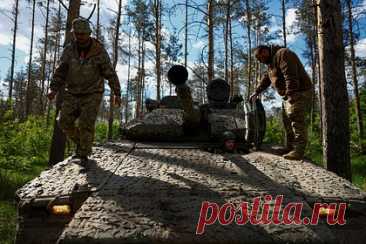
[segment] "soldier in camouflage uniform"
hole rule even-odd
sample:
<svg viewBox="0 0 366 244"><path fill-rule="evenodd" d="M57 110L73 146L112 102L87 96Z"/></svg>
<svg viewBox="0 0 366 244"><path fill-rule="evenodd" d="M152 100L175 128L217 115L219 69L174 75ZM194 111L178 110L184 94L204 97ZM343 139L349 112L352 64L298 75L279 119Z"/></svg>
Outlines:
<svg viewBox="0 0 366 244"><path fill-rule="evenodd" d="M84 166L88 159L87 156L91 153L94 136L95 123L100 103L103 97L104 87L104 79L109 80L109 85L114 95L114 105L120 106L121 102L121 95L120 86L117 74L111 64L109 56L103 45L94 38L90 37L91 31L88 20L77 18L72 23L72 30L75 40L65 47L58 65L53 76L50 86L50 92L47 97L52 101L55 96L64 86L65 90L62 107L58 118L59 126L64 132L76 145L76 151L73 157L79 158Z"/></svg>
<svg viewBox="0 0 366 244"><path fill-rule="evenodd" d="M258 46L255 51L255 55L258 60L268 66L268 71L263 77L260 83L250 98L251 101L254 101L260 93L261 93L271 85L276 89L283 99L283 120L286 133L286 147L284 151L284 158L298 160L303 158L307 142L307 129L305 121L305 117L311 103L312 93L312 83L301 62L295 53L288 49L277 46Z"/></svg>

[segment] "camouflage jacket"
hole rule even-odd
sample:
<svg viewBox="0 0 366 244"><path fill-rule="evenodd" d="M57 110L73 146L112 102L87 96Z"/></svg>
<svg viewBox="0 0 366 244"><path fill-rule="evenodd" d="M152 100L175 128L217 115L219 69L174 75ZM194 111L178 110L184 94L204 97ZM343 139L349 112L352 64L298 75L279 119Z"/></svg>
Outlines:
<svg viewBox="0 0 366 244"><path fill-rule="evenodd" d="M92 38L92 42L89 50L84 58L80 57L77 48L77 44L74 42L66 46L62 54L61 58L53 76L50 86L51 91L58 91L64 85L67 92L77 95L79 94L102 93L104 90L104 79L108 80L109 84L115 95L119 96L121 95L120 86L117 74L112 66L109 56L103 45L99 43L96 39Z"/></svg>
<svg viewBox="0 0 366 244"><path fill-rule="evenodd" d="M256 93L260 93L270 86L272 84L273 87L277 89L278 93L282 96L290 96L298 92L299 92L311 89L312 85L311 80L304 68L304 67L296 54L288 49L277 46L271 46L271 52L272 62L268 66L268 71L265 73L256 89Z"/></svg>

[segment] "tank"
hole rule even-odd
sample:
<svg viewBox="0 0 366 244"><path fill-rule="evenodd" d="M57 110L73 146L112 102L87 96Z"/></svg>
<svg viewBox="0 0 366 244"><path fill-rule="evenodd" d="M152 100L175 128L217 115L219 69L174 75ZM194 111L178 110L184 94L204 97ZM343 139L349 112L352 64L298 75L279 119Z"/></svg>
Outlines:
<svg viewBox="0 0 366 244"><path fill-rule="evenodd" d="M146 106L149 111L142 118L132 121L123 127L124 139L94 146L86 171L69 158L46 170L17 191L18 215L16 243L229 243L362 243L366 238L366 193L348 181L309 161L293 161L282 159L272 148L262 144L265 128L265 116L262 104L258 101L254 104L245 103L241 106L242 99L238 97L229 98L227 82L219 79L211 81L207 86L208 104L199 105L192 101L191 91L186 82L188 73L182 66L174 66L168 73L169 80L176 86L177 96L164 97L160 102L148 100ZM255 203L259 201L267 206L272 217L277 205L281 211L294 204L301 205L302 223L289 222L277 224L273 221L258 223L251 218L252 223L242 222L245 203L254 215ZM345 206L345 223L332 225L327 222L331 212L326 204L318 210L319 218L317 224L306 224L316 210L319 203Z"/></svg>
<svg viewBox="0 0 366 244"><path fill-rule="evenodd" d="M124 135L130 140L147 141L163 141L168 142L177 141L193 143L196 142L205 142L223 150L234 150L225 146L225 142L229 140L234 143L236 149L246 150L254 146L259 148L262 143L264 137L266 124L265 119L265 112L262 104L259 99L253 104L243 101L242 96L236 96L230 99L230 87L226 81L221 79L216 79L209 82L207 86L207 93L208 103L200 105L195 104L192 98L191 90L186 82L188 78L188 73L185 66L175 65L168 72L168 79L176 89L176 96L170 96L162 98L161 103L147 98L146 107L148 111L142 118L133 120L125 125L122 130Z"/></svg>

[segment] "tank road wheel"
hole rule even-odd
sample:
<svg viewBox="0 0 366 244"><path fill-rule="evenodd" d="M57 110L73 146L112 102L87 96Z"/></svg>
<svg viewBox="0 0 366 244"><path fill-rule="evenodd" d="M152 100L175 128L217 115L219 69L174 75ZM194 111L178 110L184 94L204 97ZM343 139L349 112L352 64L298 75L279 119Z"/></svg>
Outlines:
<svg viewBox="0 0 366 244"><path fill-rule="evenodd" d="M246 131L245 137L246 141L250 144L252 144L258 149L261 145L264 139L266 127L266 122L265 111L263 105L259 99L258 98L254 104L249 103L245 103L244 109L245 109Z"/></svg>

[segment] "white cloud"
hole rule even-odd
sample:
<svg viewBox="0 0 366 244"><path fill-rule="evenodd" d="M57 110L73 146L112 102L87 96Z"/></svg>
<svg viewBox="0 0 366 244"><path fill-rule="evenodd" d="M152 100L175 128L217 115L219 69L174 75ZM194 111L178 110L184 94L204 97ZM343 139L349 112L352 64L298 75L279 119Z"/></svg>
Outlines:
<svg viewBox="0 0 366 244"><path fill-rule="evenodd" d="M202 49L204 47L205 43L203 40L199 40L197 41L194 43L193 43L192 47L195 49Z"/></svg>
<svg viewBox="0 0 366 244"><path fill-rule="evenodd" d="M120 81L122 88L126 88L126 84L125 84L128 79L128 65L126 64L122 64L118 63L116 67L116 71ZM131 79L136 76L137 70L131 65L130 75L130 79Z"/></svg>
<svg viewBox="0 0 366 244"><path fill-rule="evenodd" d="M355 45L355 50L356 56L364 58L366 58L366 38L362 39Z"/></svg>
<svg viewBox="0 0 366 244"><path fill-rule="evenodd" d="M287 10L286 15L285 22L286 20L286 37L287 43L288 45L294 43L300 35L292 33L299 31L296 25L296 13L297 9L295 8L291 8ZM270 30L270 34L274 34L275 33L280 32L280 38L276 40L270 41L275 44L283 45L282 26L282 18L277 18L273 15L270 20L270 26L267 28ZM265 28L267 27L263 27L263 29Z"/></svg>
<svg viewBox="0 0 366 244"><path fill-rule="evenodd" d="M30 41L28 38L21 34L18 34L16 40L16 49L20 50L27 53L29 50L29 45ZM11 45L12 43L12 39L13 39L12 35L9 34L11 33L0 33L0 45Z"/></svg>
<svg viewBox="0 0 366 244"><path fill-rule="evenodd" d="M353 8L352 13L353 11L353 16L357 19L362 15L366 16L366 0L363 1L363 2L358 5L354 5Z"/></svg>
<svg viewBox="0 0 366 244"><path fill-rule="evenodd" d="M296 21L296 13L297 9L295 8L291 8L287 10L286 15L286 25L288 26L292 26Z"/></svg>
<svg viewBox="0 0 366 244"><path fill-rule="evenodd" d="M7 45L11 44L11 42L12 38L7 34L3 33L0 33L0 45Z"/></svg>
<svg viewBox="0 0 366 244"><path fill-rule="evenodd" d="M22 51L26 53L30 52L29 51L30 45L30 39L26 37L23 35L17 35L16 42L16 47L17 49Z"/></svg>
<svg viewBox="0 0 366 244"><path fill-rule="evenodd" d="M296 13L297 9L295 8L291 8L287 10L285 21L286 19L286 22L287 42L291 44L291 43L295 42L298 36L298 35L292 33L298 31L298 29L296 26ZM293 31L288 31L291 30Z"/></svg>
<svg viewBox="0 0 366 244"><path fill-rule="evenodd" d="M8 11L12 9L13 5L12 3L8 3L10 2L5 0L0 0L0 9L2 10L6 10Z"/></svg>
<svg viewBox="0 0 366 244"><path fill-rule="evenodd" d="M105 8L114 10L115 12L118 8L118 1L116 0L102 0L101 2L101 6L102 4ZM125 0L124 0L122 3L123 6L126 2Z"/></svg>

